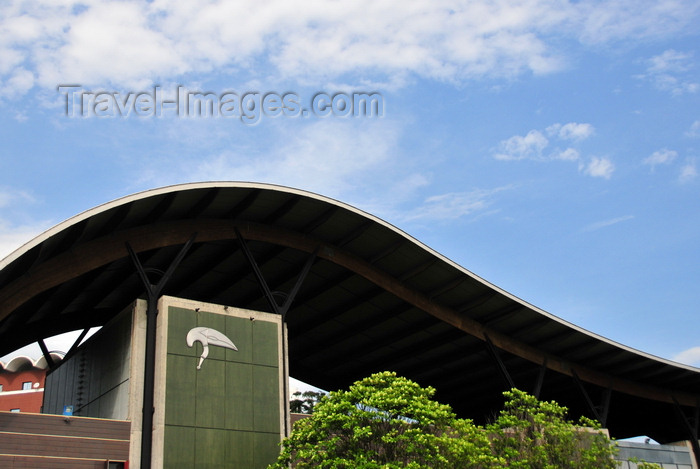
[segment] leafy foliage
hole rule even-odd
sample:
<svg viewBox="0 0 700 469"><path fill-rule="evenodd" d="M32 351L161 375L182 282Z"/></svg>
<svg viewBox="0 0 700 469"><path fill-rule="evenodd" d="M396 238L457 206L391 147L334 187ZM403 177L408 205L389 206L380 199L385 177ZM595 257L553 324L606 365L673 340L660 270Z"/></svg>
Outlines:
<svg viewBox="0 0 700 469"><path fill-rule="evenodd" d="M566 419L567 409L554 402L543 402L520 390L513 389L504 393L507 400L498 418L487 427L494 453L509 460L509 468L548 469L582 469L607 468L614 469L616 465L612 458L615 452L614 446L597 422L583 417L576 423Z"/></svg>
<svg viewBox="0 0 700 469"><path fill-rule="evenodd" d="M287 468L289 464L298 468L360 468L364 469L385 468L470 468L489 467L492 460L487 436L469 421L457 419L449 406L437 403L431 399L435 391L433 388L422 388L412 381L384 371L354 383L347 391L332 392L321 400L310 417L297 422L291 436L285 440L280 458L273 468Z"/></svg>
<svg viewBox="0 0 700 469"><path fill-rule="evenodd" d="M507 401L499 416L485 428L475 425L472 421L457 418L450 407L432 400L435 391L432 387L425 388L390 371L376 374L355 383L346 391L335 391L321 399L311 416L296 423L291 436L283 442L283 449L278 460L271 468L378 469L408 468L413 469L469 468L478 469L501 468L553 469L582 468L615 468L613 444L595 422L585 419L576 424L566 419L567 409L553 402L540 402L536 398L516 389L504 393Z"/></svg>
<svg viewBox="0 0 700 469"><path fill-rule="evenodd" d="M637 458L633 458L629 461L636 464L636 469L663 469L661 465L654 463L649 463L644 461Z"/></svg>

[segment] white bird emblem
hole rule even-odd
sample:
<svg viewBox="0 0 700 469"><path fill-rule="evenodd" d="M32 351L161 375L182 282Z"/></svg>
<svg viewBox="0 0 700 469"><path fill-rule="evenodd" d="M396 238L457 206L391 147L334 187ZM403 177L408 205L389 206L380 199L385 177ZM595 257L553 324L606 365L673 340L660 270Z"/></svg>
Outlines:
<svg viewBox="0 0 700 469"><path fill-rule="evenodd" d="M209 345L219 346L233 350L238 352L237 348L229 338L222 333L214 329L207 327L195 327L189 331L186 337L187 346L191 348L195 342L200 342L204 348L198 364L197 369L201 369L202 364L205 358L207 358L209 351Z"/></svg>

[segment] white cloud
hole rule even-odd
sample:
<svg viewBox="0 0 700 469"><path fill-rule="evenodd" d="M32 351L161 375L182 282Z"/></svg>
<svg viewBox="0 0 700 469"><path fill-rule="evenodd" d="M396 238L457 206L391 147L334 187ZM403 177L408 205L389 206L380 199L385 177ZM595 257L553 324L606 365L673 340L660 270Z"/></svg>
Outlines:
<svg viewBox="0 0 700 469"><path fill-rule="evenodd" d="M103 1L85 4L37 2L30 9L21 1L0 25L0 29L9 39L1 42L0 70L24 63L34 63L43 86L54 87L59 83L76 82L85 85L103 85L142 86L150 81L175 74L200 73L223 67L246 67L268 63L287 77L335 77L350 72L374 70L390 76L407 72L442 80L457 80L482 75L511 76L525 72L546 73L562 68L561 61L542 38L566 16L546 0L526 0L522 5L477 3L457 5L446 2L407 5L400 2L376 2L369 0L341 3L325 0L298 3L276 0L262 4L253 1L221 2L207 4L160 0L151 3Z"/></svg>
<svg viewBox="0 0 700 469"><path fill-rule="evenodd" d="M657 165L668 165L676 159L679 154L675 151L666 149L662 149L655 152L643 160L643 164L651 166L652 173ZM681 168L679 173L678 180L681 184L692 182L697 178L698 174L697 166L695 158L686 158L684 163Z"/></svg>
<svg viewBox="0 0 700 469"><path fill-rule="evenodd" d="M700 8L697 2L678 0L618 0L607 2L582 2L577 4L577 10L581 19L580 35L583 41L596 44L622 40L635 40L662 37L685 28L692 28Z"/></svg>
<svg viewBox="0 0 700 469"><path fill-rule="evenodd" d="M0 84L0 97L18 97L23 95L34 86L34 74L26 69L20 67L14 70L12 74L4 81L6 82Z"/></svg>
<svg viewBox="0 0 700 469"><path fill-rule="evenodd" d="M670 49L665 51L661 54L650 58L647 62L646 74L640 76L650 81L657 89L669 92L674 95L681 95L687 93L695 93L700 91L700 82L694 81L697 75L694 71L695 65L692 53L684 53Z"/></svg>
<svg viewBox="0 0 700 469"><path fill-rule="evenodd" d="M14 198L13 194L4 191L0 191L0 208L7 206L12 200Z"/></svg>
<svg viewBox="0 0 700 469"><path fill-rule="evenodd" d="M661 73L682 72L686 71L690 68L688 63L692 58L692 54L684 53L670 49L663 52L662 54L655 56L648 60L648 66L647 71L651 73Z"/></svg>
<svg viewBox="0 0 700 469"><path fill-rule="evenodd" d="M551 136L556 136L564 140L582 141L588 138L594 134L594 128L591 124L585 123L578 123L573 122L562 125L558 123L547 127L546 131Z"/></svg>
<svg viewBox="0 0 700 469"><path fill-rule="evenodd" d="M544 134L545 133L552 138L571 141L575 144L588 138L594 134L594 128L591 124L570 122L566 124L555 123L545 128L544 133L535 129L531 130L524 136L516 135L500 142L493 155L498 160L521 160L526 159L543 161L550 160L577 161L580 157L580 152L577 148L569 147L564 149L556 148L547 154L543 151L549 146L550 142Z"/></svg>
<svg viewBox="0 0 700 469"><path fill-rule="evenodd" d="M584 165L580 167L584 174L594 177L599 177L607 179L610 179L615 168L613 163L609 159L602 157L592 157L587 165Z"/></svg>
<svg viewBox="0 0 700 469"><path fill-rule="evenodd" d="M426 199L423 204L416 208L397 217L403 222L420 221L432 221L456 219L479 212L482 212L491 205L496 194L503 191L511 188L511 186L505 186L492 189L477 189L467 192L449 193L431 196Z"/></svg>
<svg viewBox="0 0 700 469"><path fill-rule="evenodd" d="M9 254L47 229L52 224L48 221L25 221L18 222L10 219L13 212L24 205L34 203L35 201L31 194L25 191L9 188L0 188L0 210L5 213L0 215L0 259L5 258Z"/></svg>
<svg viewBox="0 0 700 469"><path fill-rule="evenodd" d="M562 151L556 151L550 156L554 159L569 161L575 161L579 159L580 155L579 151L572 148L568 148Z"/></svg>
<svg viewBox="0 0 700 469"><path fill-rule="evenodd" d="M700 366L700 345L683 351L678 354L671 359L675 361L683 364L691 365Z"/></svg>
<svg viewBox="0 0 700 469"><path fill-rule="evenodd" d="M395 152L401 128L389 121L367 123L335 120L323 120L301 126L291 125L286 130L278 130L268 140L279 143L263 153L252 153L244 138L238 142L239 151L227 151L204 157L199 153L181 166L171 164L164 172L162 163L155 164L159 169L154 172L140 166L139 171L149 173L139 184L151 186L171 184L186 181L228 180L245 181L263 181L304 189L341 200L392 222L402 222L459 218L483 210L491 204L496 193L506 188L434 195L423 200L416 209L412 205L419 193L431 192L431 178L424 165L414 171L410 160L400 160L406 156Z"/></svg>
<svg viewBox="0 0 700 469"><path fill-rule="evenodd" d="M689 137L694 138L700 137L700 120L694 122L693 123L690 128L685 134L685 135Z"/></svg>
<svg viewBox="0 0 700 469"><path fill-rule="evenodd" d="M25 203L29 202L30 203L35 201L31 194L25 191L8 188L2 188L0 191L0 208L10 207L11 205L23 202Z"/></svg>
<svg viewBox="0 0 700 469"><path fill-rule="evenodd" d="M573 140L577 141L586 139L591 136L595 132L593 126L587 123L567 123L560 129L559 134L560 138L568 140Z"/></svg>
<svg viewBox="0 0 700 469"><path fill-rule="evenodd" d="M40 222L34 225L26 225L14 226L0 219L0 260L5 258L8 255L47 229L51 225L47 222Z"/></svg>
<svg viewBox="0 0 700 469"><path fill-rule="evenodd" d="M611 219L593 223L585 227L583 231L594 231L626 221L633 219L635 217L632 215L627 215L625 216L619 217Z"/></svg>
<svg viewBox="0 0 700 469"><path fill-rule="evenodd" d="M665 149L661 149L653 153L649 156L643 160L643 164L651 166L652 170L658 165L663 164L668 164L674 160L677 156L677 152L672 150Z"/></svg>
<svg viewBox="0 0 700 469"><path fill-rule="evenodd" d="M561 129L562 125L558 123L556 123L547 127L545 130L550 137L554 137L558 135L560 129Z"/></svg>
<svg viewBox="0 0 700 469"><path fill-rule="evenodd" d="M261 181L296 187L347 200L357 198L360 186L369 192L378 179L385 181L384 177L389 166L399 166L395 152L399 133L397 126L388 121L364 122L337 119L319 121L298 126L293 123L281 129L276 130L269 140L276 143L263 153L252 153L246 139L251 137L242 137L236 147L240 150L219 152L210 156L198 155L179 166L170 167L170 171L159 170L153 173L147 183L160 185L193 180L234 180ZM412 184L424 184L420 180Z"/></svg>
<svg viewBox="0 0 700 469"><path fill-rule="evenodd" d="M619 0L615 2L563 2L552 0L523 0L508 2L438 0L426 3L362 0L347 2L316 0L301 3L282 0L203 3L160 0L150 2L97 0L81 1L16 0L4 7L0 23L0 80L6 82L18 67L33 73L36 82L50 89L68 81L76 81L85 86L139 86L168 77L221 70L254 69L263 76L282 75L288 79L332 80L348 72L364 76L370 72L391 83L400 83L406 73L437 80L460 81L480 77L513 77L525 73L550 73L566 66L562 40L579 40L590 43L657 37L691 27L699 9L694 0Z"/></svg>
<svg viewBox="0 0 700 469"><path fill-rule="evenodd" d="M504 141L500 142L499 147L499 151L493 156L497 159L504 160L538 159L542 159L542 152L547 146L549 142L545 136L540 132L536 130L531 130L526 136L514 136Z"/></svg>
<svg viewBox="0 0 700 469"><path fill-rule="evenodd" d="M144 7L136 3L123 2L110 2L92 5L82 14L71 19L70 28L63 36L64 43L59 46L52 60L42 60L41 79L45 85L65 83L88 83L106 86L110 84L127 86L139 89L149 85L156 76L172 76L186 71L185 60L180 49L175 49L171 39L155 28L156 19L151 16L152 12L144 11Z"/></svg>
<svg viewBox="0 0 700 469"><path fill-rule="evenodd" d="M27 112L20 111L16 111L13 117L17 122L25 122L29 119L26 113Z"/></svg>
<svg viewBox="0 0 700 469"><path fill-rule="evenodd" d="M682 168L679 177L679 182L684 183L688 183L695 180L698 176L698 172L696 164L696 160L693 158L688 158Z"/></svg>

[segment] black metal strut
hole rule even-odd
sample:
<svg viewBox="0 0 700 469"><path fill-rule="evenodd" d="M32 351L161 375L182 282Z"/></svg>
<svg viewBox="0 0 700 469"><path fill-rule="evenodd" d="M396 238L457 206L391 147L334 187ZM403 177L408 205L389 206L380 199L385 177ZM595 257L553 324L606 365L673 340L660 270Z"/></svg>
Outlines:
<svg viewBox="0 0 700 469"><path fill-rule="evenodd" d="M533 392L534 397L540 399L541 392L544 381L545 374L547 369L547 358L545 357L539 371L538 376Z"/></svg>
<svg viewBox="0 0 700 469"><path fill-rule="evenodd" d="M55 363L48 350L43 339L39 339L41 340L38 340L38 344L43 355L47 363L50 370L54 370L56 366Z"/></svg>
<svg viewBox="0 0 700 469"><path fill-rule="evenodd" d="M137 255L127 241L126 248L145 288L147 296L147 316L146 339L144 381L141 451L141 469L150 469L152 456L152 439L154 406L155 360L157 301L165 286L193 243L198 234L194 233L181 249L159 281L156 285L151 284L146 272Z"/></svg>
<svg viewBox="0 0 700 469"><path fill-rule="evenodd" d="M317 246L305 263L299 275L295 284L290 292L284 296L284 302L280 305L275 298L275 293L271 290L247 244L237 228L234 228L239 245L254 273L260 287L273 313L280 315L282 319L282 351L283 376L287 376L286 361L286 344L287 340L286 329L286 316L292 303L296 296L303 282L307 276L317 256L320 246ZM283 398L285 414L289 412L288 407L289 397L287 391L287 385L283 386ZM289 436L288 419L288 415L284 415L284 435Z"/></svg>
<svg viewBox="0 0 700 469"><path fill-rule="evenodd" d="M87 334L90 330L89 326L88 328L83 329L83 330L70 348L66 354L64 358L64 361L71 357L75 352Z"/></svg>
<svg viewBox="0 0 700 469"><path fill-rule="evenodd" d="M493 344L489 336L484 332L485 342L488 350L491 356L494 360L506 385L511 389L516 388L513 380L504 363L501 358L497 348Z"/></svg>
<svg viewBox="0 0 700 469"><path fill-rule="evenodd" d="M574 369L571 369L572 376L586 403L593 414L595 419L604 427L606 427L612 390L612 385L610 384L604 391L603 398L603 402L601 406L595 406L578 375Z"/></svg>

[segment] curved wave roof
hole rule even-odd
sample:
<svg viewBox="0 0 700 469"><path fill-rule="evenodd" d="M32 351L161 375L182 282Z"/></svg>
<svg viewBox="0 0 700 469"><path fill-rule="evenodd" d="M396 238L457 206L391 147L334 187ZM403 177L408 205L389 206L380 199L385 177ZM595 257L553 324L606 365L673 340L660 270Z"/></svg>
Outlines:
<svg viewBox="0 0 700 469"><path fill-rule="evenodd" d="M17 356L5 363L0 360L0 372L14 373L31 369L46 370L50 367L45 357L40 357L39 359L35 360L27 356ZM58 363L62 360L64 356L62 353L54 352L49 352L54 363Z"/></svg>
<svg viewBox="0 0 700 469"><path fill-rule="evenodd" d="M437 399L451 404L460 415L480 419L491 416L502 404L501 392L513 384L529 392L541 388L541 398L558 400L577 414L605 414L613 437L648 435L660 441L688 439L679 420L674 417L674 401L684 409L697 406L700 398L700 370L664 360L614 342L566 322L501 290L382 220L341 202L300 190L257 183L216 182L171 186L130 195L81 213L38 236L0 262L0 356L31 342L68 331L102 325L143 293L143 287L127 251L128 242L155 283L184 244L192 238L194 243L164 289L163 294L265 311L270 309L236 238L236 231L244 238L270 288L281 300L291 291L311 252L317 255L288 312L290 373L295 377L328 390L344 386L375 371L392 370L438 390Z"/></svg>

